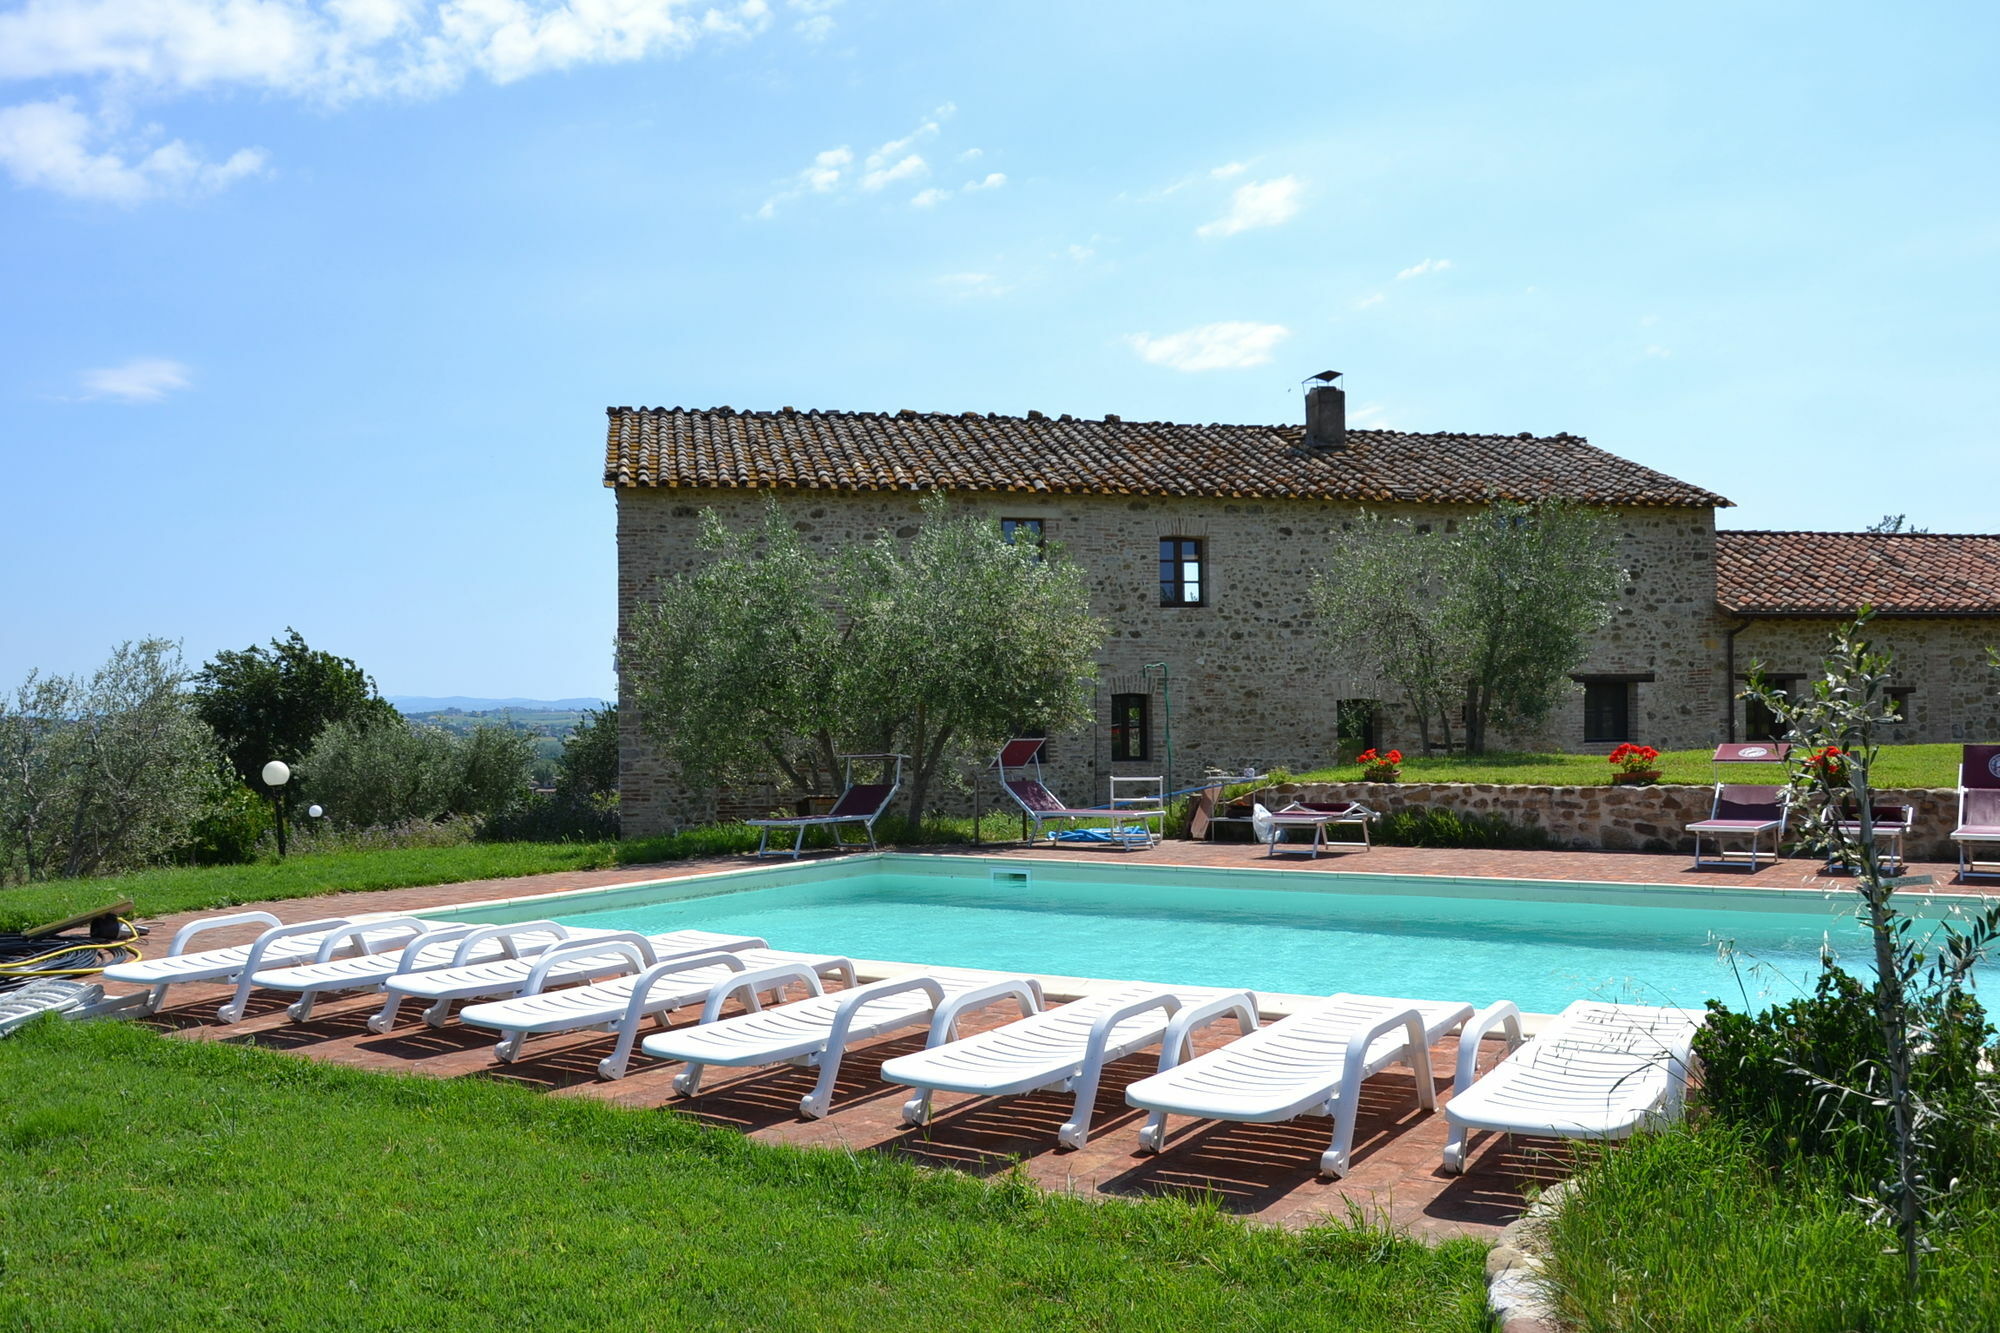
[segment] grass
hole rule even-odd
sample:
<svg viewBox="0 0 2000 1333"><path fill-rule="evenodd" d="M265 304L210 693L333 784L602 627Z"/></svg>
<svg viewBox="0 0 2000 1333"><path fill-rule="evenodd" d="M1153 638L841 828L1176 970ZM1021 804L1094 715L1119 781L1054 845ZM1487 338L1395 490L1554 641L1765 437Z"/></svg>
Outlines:
<svg viewBox="0 0 2000 1333"><path fill-rule="evenodd" d="M699 828L672 835L615 842L565 843L479 843L326 851L231 866L157 868L119 875L43 882L0 889L0 933L64 918L124 898L132 898L139 918L302 897L669 862L753 851L758 844L758 830L732 824ZM877 832L884 844L946 844L971 841L970 819L933 821L915 835L899 820L884 819ZM989 841L1018 838L1017 823L1005 815L987 815L981 833ZM815 830L806 846L825 845L826 834Z"/></svg>
<svg viewBox="0 0 2000 1333"><path fill-rule="evenodd" d="M1461 1239L1433 1247L1374 1228L1337 1223L1298 1233L1245 1225L1211 1208L1168 1200L1092 1203L1009 1179L990 1183L877 1155L757 1144L680 1116L537 1094L483 1079L441 1080L371 1074L249 1048L174 1040L123 1024L43 1022L0 1044L0 1326L28 1329L713 1329L717 1330L1070 1329L1476 1330L1484 1328L1483 1243Z"/></svg>
<svg viewBox="0 0 2000 1333"><path fill-rule="evenodd" d="M1549 1228L1550 1275L1559 1313L1579 1333L1923 1333L2000 1328L2000 1205L1976 1209L1929 1260L1932 1274L1916 1305L1901 1300L1900 1260L1887 1229L1869 1226L1865 1209L1834 1183L1801 1166L1777 1176L1763 1169L1734 1133L1713 1124L1635 1139L1595 1161Z"/></svg>
<svg viewBox="0 0 2000 1333"><path fill-rule="evenodd" d="M1486 783L1516 785L1609 785L1614 771L1604 756L1551 753L1503 753L1478 756L1407 757L1402 764L1402 782ZM1872 776L1877 788L1916 788L1957 787L1961 746L1955 744L1884 746ZM1659 762L1663 782L1709 786L1715 779L1711 749L1664 751ZM1359 766L1348 764L1314 770L1292 780L1324 782L1361 780ZM1763 780L1751 774L1746 780Z"/></svg>

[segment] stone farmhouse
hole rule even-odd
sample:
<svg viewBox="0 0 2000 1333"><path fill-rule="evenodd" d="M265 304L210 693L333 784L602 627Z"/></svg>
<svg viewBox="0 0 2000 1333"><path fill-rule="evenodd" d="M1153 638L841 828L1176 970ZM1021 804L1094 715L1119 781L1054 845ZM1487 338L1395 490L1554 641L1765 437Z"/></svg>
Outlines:
<svg viewBox="0 0 2000 1333"><path fill-rule="evenodd" d="M1111 628L1100 664L1096 728L1051 740L1052 785L1078 802L1101 799L1107 775L1168 772L1182 786L1210 767L1316 766L1333 757L1342 725L1385 746L1415 747L1393 689L1324 650L1307 620L1307 586L1330 563L1333 538L1362 508L1447 529L1491 499L1565 498L1610 512L1628 581L1615 614L1574 671L1575 695L1541 736L1498 737L1502 743L1603 751L1628 738L1668 748L1704 746L1770 725L1735 697L1753 661L1781 679L1810 671L1828 631L1863 600L1875 604L1901 664L1910 741L2000 736L2000 715L1983 647L2000 639L2000 537L1716 531L1724 497L1608 453L1575 436L1428 434L1346 428L1343 390L1327 384L1307 391L1304 422L1288 425L1209 425L1068 416L611 407L603 483L616 494L620 635L657 582L695 566L702 511L742 528L774 494L808 541L835 547L915 524L923 496L937 492L1010 532L1057 543L1089 573L1095 611ZM650 747L621 685L621 785L625 831L640 836L717 814L716 794L685 791ZM779 793L743 793L724 810L769 809Z"/></svg>

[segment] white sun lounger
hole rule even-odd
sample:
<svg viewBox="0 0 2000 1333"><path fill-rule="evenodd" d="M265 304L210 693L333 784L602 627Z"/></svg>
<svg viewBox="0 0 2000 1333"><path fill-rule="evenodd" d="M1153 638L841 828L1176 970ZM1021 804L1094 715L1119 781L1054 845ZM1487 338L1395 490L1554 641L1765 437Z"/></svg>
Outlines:
<svg viewBox="0 0 2000 1333"><path fill-rule="evenodd" d="M1320 1160L1320 1174L1335 1178L1347 1173L1362 1081L1394 1064L1407 1064L1414 1072L1419 1104L1427 1110L1437 1106L1428 1047L1473 1017L1472 1005L1342 994L1184 1063L1173 1046L1162 1052L1162 1070L1127 1089L1130 1104L1154 1112L1139 1136L1142 1152L1162 1150L1168 1114L1257 1123L1278 1123L1310 1114L1333 1117L1332 1143Z"/></svg>
<svg viewBox="0 0 2000 1333"><path fill-rule="evenodd" d="M1688 1075L1694 1033L1705 1018L1704 1011L1576 1001L1536 1037L1475 1082L1471 1082L1479 1041L1496 1023L1519 1020L1513 1005L1504 1001L1481 1012L1462 1037L1455 1094L1444 1110L1451 1131L1444 1153L1444 1168L1455 1174L1466 1170L1468 1132L1478 1130L1571 1138L1622 1139L1642 1127L1667 1123L1678 1117Z"/></svg>
<svg viewBox="0 0 2000 1333"><path fill-rule="evenodd" d="M552 932L563 937L556 942L598 942L604 949L568 955L556 968L543 970L537 984L551 987L583 983L620 970L629 955L610 946L621 941L635 946L648 964L670 957L768 945L762 938L686 929L647 937L632 931L577 931L549 920L487 927L464 936L450 967L399 971L385 980L386 1003L366 1024L371 1031L385 1034L393 1029L402 1002L408 998L428 1001L423 1020L432 1027L444 1024L454 1001L497 998L520 994L538 970L538 954L550 946L545 936ZM483 962L470 961L489 940L516 942L517 955Z"/></svg>
<svg viewBox="0 0 2000 1333"><path fill-rule="evenodd" d="M158 1009L171 985L187 983L230 983L256 971L315 959L328 934L345 931L341 952L379 951L400 948L408 940L439 923L378 913L321 919L287 925L269 911L249 911L199 919L178 930L165 956L114 965L103 972L104 979L149 987L149 996L136 1011L147 1015ZM260 924L266 928L252 943L188 953L189 943L212 930ZM220 1015L225 1023L240 1020L243 995L239 994L221 1008ZM357 934L347 929L359 925L367 929Z"/></svg>
<svg viewBox="0 0 2000 1333"><path fill-rule="evenodd" d="M1072 1112L1057 1134L1060 1146L1079 1149L1087 1142L1104 1065L1172 1038L1181 1047L1200 1024L1233 1014L1246 1034L1257 1026L1256 1001L1251 992L1184 989L1138 984L1068 1003L1003 1026L892 1059L882 1066L883 1079L919 1090L901 1109L905 1124L928 1124L934 1091L952 1091L1000 1098L1042 1090L1074 1093Z"/></svg>
<svg viewBox="0 0 2000 1333"><path fill-rule="evenodd" d="M881 981L832 994L823 994L816 975L807 980L813 998L717 1021L720 1010L732 994L762 992L777 978L800 979L798 970L789 966L744 973L710 996L699 1025L647 1037L640 1048L650 1055L688 1063L672 1084L683 1097L695 1095L706 1065L752 1067L786 1062L820 1070L814 1089L800 1100L800 1114L814 1120L827 1114L843 1056L850 1045L898 1030L929 1025L932 1046L953 1038L957 1017L970 1010L1013 998L1027 1015L1041 1009L1040 987L1033 979L942 969Z"/></svg>
<svg viewBox="0 0 2000 1333"><path fill-rule="evenodd" d="M494 1053L503 1064L517 1059L528 1036L593 1029L618 1032L614 1053L598 1063L599 1076L609 1081L623 1076L643 1022L710 999L717 987L727 986L729 994L741 993L741 984L730 985L747 972L790 967L800 971L774 977L766 989L776 1003L787 983L803 981L804 973L822 978L838 976L851 988L857 982L852 961L846 957L802 954L757 947L676 957L648 965L638 948L622 941L609 949L623 954L632 974L563 989L543 990L546 974L566 963L571 954L608 951L600 941L554 948L542 957L519 995L465 1007L458 1016L463 1024L492 1028L503 1033ZM757 992L743 997L753 1011L763 1005Z"/></svg>
<svg viewBox="0 0 2000 1333"><path fill-rule="evenodd" d="M421 934L397 951L341 956L335 948L342 936L358 926L330 932L313 961L259 971L242 979L244 992L253 987L292 992L301 997L286 1010L293 1022L306 1022L320 994L345 991L378 992L393 975L450 967L459 958L459 942L482 927L463 924L447 924ZM487 939L464 961L474 963L535 955L568 937L569 933L560 928Z"/></svg>

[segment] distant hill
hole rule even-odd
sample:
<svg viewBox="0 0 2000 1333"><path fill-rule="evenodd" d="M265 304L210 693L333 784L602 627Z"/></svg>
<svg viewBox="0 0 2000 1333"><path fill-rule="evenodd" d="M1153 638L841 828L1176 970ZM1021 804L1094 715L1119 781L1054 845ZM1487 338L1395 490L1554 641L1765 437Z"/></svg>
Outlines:
<svg viewBox="0 0 2000 1333"><path fill-rule="evenodd" d="M468 713L508 709L555 712L573 712L602 707L608 702L599 698L582 697L548 700L521 698L480 698L460 696L440 697L416 696L385 696L388 702L405 714L425 714L456 710Z"/></svg>

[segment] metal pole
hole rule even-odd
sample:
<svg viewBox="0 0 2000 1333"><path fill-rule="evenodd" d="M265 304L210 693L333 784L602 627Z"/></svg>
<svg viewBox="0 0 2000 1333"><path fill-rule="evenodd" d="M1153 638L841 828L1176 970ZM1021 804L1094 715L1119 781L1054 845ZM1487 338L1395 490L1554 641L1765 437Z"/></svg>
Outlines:
<svg viewBox="0 0 2000 1333"><path fill-rule="evenodd" d="M1149 676L1155 670L1159 671L1163 706L1164 726L1163 730L1164 768L1164 791L1173 791L1177 789L1173 779L1173 744L1171 698L1170 669L1165 661L1146 664L1141 673Z"/></svg>
<svg viewBox="0 0 2000 1333"><path fill-rule="evenodd" d="M271 789L275 815L278 853L281 860L285 858L287 851L284 805L282 799L282 787Z"/></svg>

